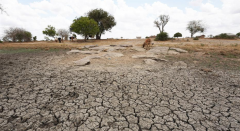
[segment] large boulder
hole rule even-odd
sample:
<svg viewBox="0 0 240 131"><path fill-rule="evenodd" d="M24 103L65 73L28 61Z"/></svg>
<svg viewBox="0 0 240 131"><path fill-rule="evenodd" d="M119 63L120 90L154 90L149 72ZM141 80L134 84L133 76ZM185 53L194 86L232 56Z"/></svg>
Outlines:
<svg viewBox="0 0 240 131"><path fill-rule="evenodd" d="M180 53L174 50L169 50L167 54L172 55L176 55L180 54Z"/></svg>
<svg viewBox="0 0 240 131"><path fill-rule="evenodd" d="M131 49L136 51L143 52L147 50L141 47L133 47Z"/></svg>
<svg viewBox="0 0 240 131"><path fill-rule="evenodd" d="M160 55L164 55L168 53L169 47L155 47L151 49L146 53L149 54Z"/></svg>
<svg viewBox="0 0 240 131"><path fill-rule="evenodd" d="M109 52L105 54L104 57L108 58L119 57L125 56L121 53Z"/></svg>

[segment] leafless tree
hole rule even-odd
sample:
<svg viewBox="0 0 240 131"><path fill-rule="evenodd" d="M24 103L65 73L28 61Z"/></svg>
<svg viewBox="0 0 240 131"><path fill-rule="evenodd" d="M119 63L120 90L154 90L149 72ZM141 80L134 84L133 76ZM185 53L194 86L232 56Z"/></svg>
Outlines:
<svg viewBox="0 0 240 131"><path fill-rule="evenodd" d="M68 40L69 32L68 30L64 29L59 29L57 32L58 35L62 37L62 41L64 36L65 40Z"/></svg>
<svg viewBox="0 0 240 131"><path fill-rule="evenodd" d="M0 10L2 14L3 12L7 14L7 13L3 7L1 3L0 6Z"/></svg>
<svg viewBox="0 0 240 131"><path fill-rule="evenodd" d="M206 31L206 27L202 22L201 20L192 20L194 21L190 21L188 24L186 29L190 31L191 35L191 38L194 37L192 36L198 32L202 32Z"/></svg>
<svg viewBox="0 0 240 131"><path fill-rule="evenodd" d="M8 41L17 42L17 41L19 42L26 41L24 42L31 41L32 35L30 32L25 30L26 29L20 28L12 28L12 27L4 31L5 35L3 39L4 41Z"/></svg>
<svg viewBox="0 0 240 131"><path fill-rule="evenodd" d="M159 21L157 20L154 21L155 28L156 27L159 29L160 33L164 32L164 28L169 21L170 19L169 15L160 15L159 17Z"/></svg>

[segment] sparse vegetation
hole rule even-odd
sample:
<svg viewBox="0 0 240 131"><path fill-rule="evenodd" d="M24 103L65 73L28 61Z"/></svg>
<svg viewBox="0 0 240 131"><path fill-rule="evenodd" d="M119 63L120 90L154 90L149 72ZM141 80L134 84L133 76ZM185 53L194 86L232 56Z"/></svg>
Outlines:
<svg viewBox="0 0 240 131"><path fill-rule="evenodd" d="M198 37L194 37L193 40L199 40L199 38Z"/></svg>
<svg viewBox="0 0 240 131"><path fill-rule="evenodd" d="M167 41L168 39L168 33L166 32L162 32L158 34L157 35L155 39L155 41Z"/></svg>
<svg viewBox="0 0 240 131"><path fill-rule="evenodd" d="M225 33L221 33L221 34L214 37L216 39L235 39L235 37L234 36L230 36Z"/></svg>

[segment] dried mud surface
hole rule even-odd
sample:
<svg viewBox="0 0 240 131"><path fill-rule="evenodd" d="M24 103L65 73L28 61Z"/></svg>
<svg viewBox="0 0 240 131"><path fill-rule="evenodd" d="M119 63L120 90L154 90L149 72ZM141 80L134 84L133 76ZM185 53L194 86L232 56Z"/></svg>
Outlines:
<svg viewBox="0 0 240 131"><path fill-rule="evenodd" d="M114 65L114 59L112 64L106 64L109 59L95 60L89 65L81 68L73 65L67 61L66 57L74 59L74 55L68 57L65 52L39 52L41 53L11 54L0 55L0 126L3 131L7 130L28 131L34 130L41 131L45 130L58 131L113 131L117 130L132 131L156 130L173 131L215 131L220 130L225 131L229 130L236 131L240 129L240 71L224 71L214 70L211 72L204 72L193 66L179 67L170 62L158 62L154 65L144 65L141 60L121 62L119 62L122 58L115 59L118 63Z"/></svg>

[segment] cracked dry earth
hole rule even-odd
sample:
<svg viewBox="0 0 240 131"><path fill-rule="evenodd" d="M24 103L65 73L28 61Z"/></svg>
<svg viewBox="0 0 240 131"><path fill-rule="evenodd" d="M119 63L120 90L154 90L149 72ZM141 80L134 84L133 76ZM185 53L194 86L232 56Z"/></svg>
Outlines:
<svg viewBox="0 0 240 131"><path fill-rule="evenodd" d="M130 66L117 66L117 71L89 70L71 70L78 67L66 64L58 65L58 61L64 58L66 52L44 52L40 53L7 55L0 55L0 87L0 126L3 131L11 130L24 131L44 131L48 130L53 131L113 131L121 130L128 131L160 130L169 131L227 131L240 131L240 72L215 70L209 73L201 72L197 67L189 66L186 68L179 68L173 67L171 62L162 63L160 62L152 66L142 65L144 69L135 69Z"/></svg>

